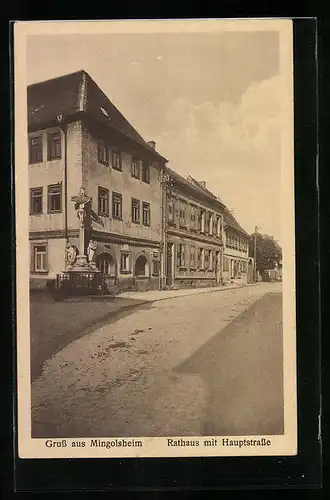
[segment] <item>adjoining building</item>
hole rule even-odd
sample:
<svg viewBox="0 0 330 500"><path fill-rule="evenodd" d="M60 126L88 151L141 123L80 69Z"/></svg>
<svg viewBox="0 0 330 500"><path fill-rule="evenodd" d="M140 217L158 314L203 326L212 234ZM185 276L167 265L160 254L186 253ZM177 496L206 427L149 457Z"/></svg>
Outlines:
<svg viewBox="0 0 330 500"><path fill-rule="evenodd" d="M248 283L248 243L249 235L239 224L223 203L212 192L208 190L204 181L198 181L191 177L185 178L166 166L166 197L167 201L166 220L166 249L165 270L168 286L183 287L199 287L223 284L233 280Z"/></svg>
<svg viewBox="0 0 330 500"><path fill-rule="evenodd" d="M249 258L249 244L250 235L243 229L229 210L225 206L224 213L225 228L224 235L224 248L223 271L223 277L224 283L231 281L244 284L251 283L253 282L253 259Z"/></svg>
<svg viewBox="0 0 330 500"><path fill-rule="evenodd" d="M93 228L89 237L97 243L96 263L100 270L107 275L108 286L121 290L134 289L142 290L159 288L161 242L163 238L162 195L161 182L162 170L167 161L155 149L155 142L147 143L130 124L85 71L75 73L31 85L27 88L28 113L30 213L31 287L41 286L64 270L66 263L66 246L68 242L78 248L78 219L71 199L82 186L93 199L92 206L94 217Z"/></svg>

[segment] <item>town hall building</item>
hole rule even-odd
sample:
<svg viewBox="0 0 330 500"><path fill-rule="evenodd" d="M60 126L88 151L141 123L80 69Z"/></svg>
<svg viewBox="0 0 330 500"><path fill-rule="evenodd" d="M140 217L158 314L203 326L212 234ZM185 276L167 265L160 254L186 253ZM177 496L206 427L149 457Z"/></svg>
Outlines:
<svg viewBox="0 0 330 500"><path fill-rule="evenodd" d="M28 107L30 218L31 282L33 286L44 286L46 280L54 279L66 267L66 246L68 242L78 248L78 232L79 222L71 198L83 187L92 200L94 218L91 239L96 242L96 264L107 277L108 286L122 290L159 288L160 265L160 246L162 239L162 207L161 172L167 160L157 153L154 142L148 143L141 137L85 71L78 72L31 85L27 89Z"/></svg>

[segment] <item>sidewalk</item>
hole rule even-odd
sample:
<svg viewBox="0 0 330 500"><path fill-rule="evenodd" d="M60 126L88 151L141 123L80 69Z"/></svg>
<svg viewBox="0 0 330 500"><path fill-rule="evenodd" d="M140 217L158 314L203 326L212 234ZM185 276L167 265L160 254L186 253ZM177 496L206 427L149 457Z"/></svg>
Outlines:
<svg viewBox="0 0 330 500"><path fill-rule="evenodd" d="M218 292L237 288L241 288L249 286L257 285L257 282L249 285L229 284L221 286L209 287L187 289L169 290L159 290L140 292L127 292L121 293L118 297L130 299L142 300L147 302L151 302L173 298L182 297L207 293L214 292Z"/></svg>

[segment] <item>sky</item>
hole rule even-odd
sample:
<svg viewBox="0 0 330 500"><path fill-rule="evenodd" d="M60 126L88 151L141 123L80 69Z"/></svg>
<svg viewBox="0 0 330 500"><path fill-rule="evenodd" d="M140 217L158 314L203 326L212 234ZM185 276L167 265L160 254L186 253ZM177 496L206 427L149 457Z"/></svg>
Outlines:
<svg viewBox="0 0 330 500"><path fill-rule="evenodd" d="M185 176L191 175L198 180L206 181L208 187L228 206L244 229L251 233L256 225L281 243L280 212L281 139L280 131L279 36L275 31L243 32L224 31L217 33L177 33L61 35L29 35L27 49L27 83L30 84L82 69L86 70L116 106L146 141L154 140L158 151L169 160L168 166Z"/></svg>

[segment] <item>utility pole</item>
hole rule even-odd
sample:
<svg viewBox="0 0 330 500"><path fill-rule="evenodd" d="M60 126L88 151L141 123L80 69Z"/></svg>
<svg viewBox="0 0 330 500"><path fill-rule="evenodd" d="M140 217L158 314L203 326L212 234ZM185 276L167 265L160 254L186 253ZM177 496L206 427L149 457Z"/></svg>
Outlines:
<svg viewBox="0 0 330 500"><path fill-rule="evenodd" d="M257 236L258 228L259 227L255 226L254 237L254 279L256 283L257 281L257 256L256 258L257 252L256 254L257 248Z"/></svg>

